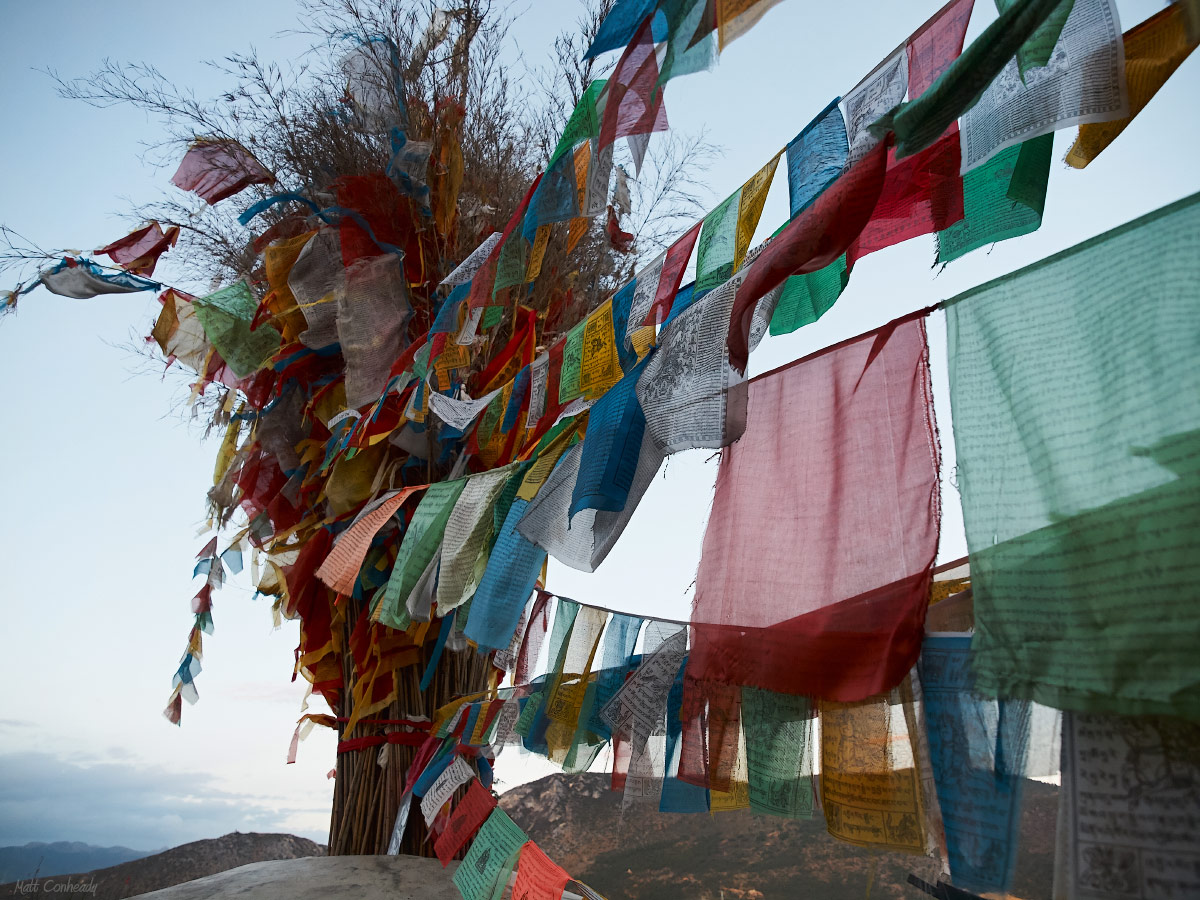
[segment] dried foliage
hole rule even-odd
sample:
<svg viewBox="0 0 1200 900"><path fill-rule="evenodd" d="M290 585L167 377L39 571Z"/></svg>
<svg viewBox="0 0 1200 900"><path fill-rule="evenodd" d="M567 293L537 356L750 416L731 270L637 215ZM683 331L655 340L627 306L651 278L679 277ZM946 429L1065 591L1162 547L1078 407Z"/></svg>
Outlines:
<svg viewBox="0 0 1200 900"><path fill-rule="evenodd" d="M256 185L232 200L212 206L189 194L168 188L159 199L130 210L136 218L180 225L183 233L171 260L176 271L194 285L207 288L241 277L261 281L261 262L250 231L236 217L249 203L286 188L327 206L337 177L382 171L391 159L390 126L403 122L409 140L434 142L433 174L440 127L456 126L463 171L455 227L438 239L446 267L465 257L491 230L501 229L548 158L569 115L590 80L604 75L603 67L583 55L613 0L585 4L574 30L558 36L543 66L511 37L516 17L508 4L470 0L444 12L422 0L302 0L300 19L311 50L289 65L265 60L253 50L209 63L229 86L220 96L204 99L151 64L107 62L87 77L67 79L51 71L63 96L99 107L129 105L145 111L161 123L162 139L145 148L148 158L163 165L178 158L196 138L234 139L276 175L276 185ZM703 136L672 135L654 140L639 182L632 182L633 208L624 226L636 236L637 254L617 254L608 242L601 222L595 222L568 260L565 223L554 227L541 278L526 302L544 312L553 294L573 287L574 303L559 319L568 325L599 304L631 274L636 260L657 252L703 210L696 178L716 154ZM273 208L251 224L257 234L302 209L294 205ZM353 102L346 88L352 76L370 87L372 109ZM401 85L403 109L394 86Z"/></svg>

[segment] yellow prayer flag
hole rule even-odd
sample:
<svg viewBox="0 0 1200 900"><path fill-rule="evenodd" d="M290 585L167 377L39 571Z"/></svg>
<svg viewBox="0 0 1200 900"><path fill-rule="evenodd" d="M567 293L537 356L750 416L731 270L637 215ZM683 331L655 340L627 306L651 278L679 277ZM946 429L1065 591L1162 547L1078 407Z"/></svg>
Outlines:
<svg viewBox="0 0 1200 900"><path fill-rule="evenodd" d="M622 374L615 342L612 303L611 298L589 315L585 325L579 379L579 387L582 394L589 399L595 399L601 396L620 380Z"/></svg>
<svg viewBox="0 0 1200 900"><path fill-rule="evenodd" d="M1185 11L1179 4L1172 4L1124 34L1125 69L1129 100L1129 116L1119 120L1081 125L1076 140L1064 160L1074 168L1082 169L1098 156L1130 123L1135 116L1143 109L1178 67L1197 46L1197 35L1189 36Z"/></svg>
<svg viewBox="0 0 1200 900"><path fill-rule="evenodd" d="M539 277L541 270L550 235L551 226L547 224L537 228L528 266L525 278L525 282L533 282Z"/></svg>
<svg viewBox="0 0 1200 900"><path fill-rule="evenodd" d="M782 151L744 184L741 190L738 206L738 215L736 225L736 239L733 272L737 272L745 259L762 213L766 198Z"/></svg>

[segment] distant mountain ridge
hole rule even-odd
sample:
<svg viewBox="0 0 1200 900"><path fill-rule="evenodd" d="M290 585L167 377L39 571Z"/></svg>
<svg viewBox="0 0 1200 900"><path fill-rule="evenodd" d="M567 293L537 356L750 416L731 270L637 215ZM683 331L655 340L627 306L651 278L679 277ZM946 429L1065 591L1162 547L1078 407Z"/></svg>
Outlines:
<svg viewBox="0 0 1200 900"><path fill-rule="evenodd" d="M21 882L21 893L27 896L60 893L67 882L95 885L95 891L86 895L96 900L119 900L211 875L253 862L325 855L325 847L307 839L288 834L234 833L219 838L196 841L150 855L122 848L95 848L91 849L124 850L137 855L134 859L105 867L77 868L49 876L44 867L35 882L23 875L10 880ZM18 893L16 883L0 884L0 898ZM41 846L72 846L65 843Z"/></svg>
<svg viewBox="0 0 1200 900"><path fill-rule="evenodd" d="M155 851L134 850L123 846L101 847L80 842L59 841L50 843L33 842L20 846L0 847L0 883L32 878L36 875L42 877L99 869L146 857Z"/></svg>

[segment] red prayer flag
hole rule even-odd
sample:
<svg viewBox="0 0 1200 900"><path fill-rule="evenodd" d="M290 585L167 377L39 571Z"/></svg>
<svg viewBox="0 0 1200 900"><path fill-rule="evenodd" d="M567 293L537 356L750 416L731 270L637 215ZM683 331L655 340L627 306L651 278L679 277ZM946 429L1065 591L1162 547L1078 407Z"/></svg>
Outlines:
<svg viewBox="0 0 1200 900"><path fill-rule="evenodd" d="M939 462L922 312L754 379L749 385L747 426L741 440L723 450L713 505L703 544L692 615L693 643L686 672L690 681L753 686L772 691L844 701L860 700L893 688L915 664L920 648L940 522Z"/></svg>
<svg viewBox="0 0 1200 900"><path fill-rule="evenodd" d="M955 122L938 141L916 154L896 161L894 148L889 148L887 170L881 194L869 221L847 251L847 265L851 266L865 255L912 238L941 231L964 218L964 208L959 129Z"/></svg>
<svg viewBox="0 0 1200 900"><path fill-rule="evenodd" d="M884 185L889 141L881 141L822 193L769 242L751 265L744 270L745 278L737 290L727 341L731 366L744 372L748 356L748 340L753 314L759 300L790 275L814 272L837 260L848 248L870 220Z"/></svg>
<svg viewBox="0 0 1200 900"><path fill-rule="evenodd" d="M668 249L657 288L654 302L642 325L661 325L669 315L675 296L678 291L684 270L690 257L703 222L696 223Z"/></svg>
<svg viewBox="0 0 1200 900"><path fill-rule="evenodd" d="M445 867L471 836L475 834L491 814L496 805L496 800L486 788L477 780L472 780L466 794L455 808L444 830L435 843L434 849L437 856Z"/></svg>
<svg viewBox="0 0 1200 900"><path fill-rule="evenodd" d="M972 13L974 0L951 0L910 37L907 45L908 65L908 97L913 100L923 94L962 52L967 28Z"/></svg>
<svg viewBox="0 0 1200 900"><path fill-rule="evenodd" d="M476 382L480 387L477 393L481 396L513 379L520 369L533 362L536 350L536 327L537 315L536 310L520 307L517 314L513 337L495 356L477 378Z"/></svg>
<svg viewBox="0 0 1200 900"><path fill-rule="evenodd" d="M533 841L529 841L521 849L516 879L512 891L512 897L518 900L560 900L570 876L547 856Z"/></svg>
<svg viewBox="0 0 1200 900"><path fill-rule="evenodd" d="M144 276L151 276L159 257L177 242L180 227L172 225L164 232L157 221L151 221L149 224L94 252L108 255L115 263L130 272Z"/></svg>
<svg viewBox="0 0 1200 900"><path fill-rule="evenodd" d="M607 96L599 139L599 148L604 149L620 137L666 130L668 126L665 108L662 104L663 90L658 84L659 73L651 27L653 16L648 16L625 49L606 87Z"/></svg>

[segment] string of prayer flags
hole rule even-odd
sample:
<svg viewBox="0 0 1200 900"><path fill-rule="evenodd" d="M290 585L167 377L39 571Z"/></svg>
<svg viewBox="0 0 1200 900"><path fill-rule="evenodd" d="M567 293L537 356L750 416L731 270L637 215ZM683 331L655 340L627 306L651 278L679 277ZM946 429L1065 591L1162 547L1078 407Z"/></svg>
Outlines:
<svg viewBox="0 0 1200 900"><path fill-rule="evenodd" d="M157 220L150 223L111 243L95 251L96 254L106 254L120 267L133 274L148 277L152 275L159 257L176 244L180 230L177 225L171 225L164 232Z"/></svg>
<svg viewBox="0 0 1200 900"><path fill-rule="evenodd" d="M266 360L278 350L281 338L279 332L269 325L251 326L258 304L248 285L243 281L238 281L202 298L193 299L191 305L208 339L237 378L245 378L261 367Z"/></svg>
<svg viewBox="0 0 1200 900"><path fill-rule="evenodd" d="M904 318L751 381L746 427L741 439L723 451L696 583L688 674L693 679L845 701L863 699L894 687L917 661L939 528L938 449L932 407L923 316ZM857 561L851 568L834 563L849 556ZM739 602L747 594L756 597L752 606Z"/></svg>
<svg viewBox="0 0 1200 900"><path fill-rule="evenodd" d="M1198 562L1194 537L1200 528L1200 449L1200 368L1194 351L1200 332L1196 287L1200 282L1200 195L1194 195L1013 274L962 294L946 303L954 430L977 627L972 647L976 688L986 696L1033 699L1059 709L1200 717L1200 678L1194 663L1200 616L1188 589ZM1148 617L1129 597L1155 597L1157 614ZM1138 297L1137 311L1130 315L1128 297Z"/></svg>
<svg viewBox="0 0 1200 900"><path fill-rule="evenodd" d="M963 172L971 170L1005 148L1071 125L1105 122L1126 117L1129 113L1122 39L1116 8L1111 0L1075 0L1047 66L1027 71L1023 80L1016 58L1010 60L962 119Z"/></svg>
<svg viewBox="0 0 1200 900"><path fill-rule="evenodd" d="M749 180L704 218L697 250L696 277L697 291L704 292L725 282L740 269L759 219L779 159L778 154Z"/></svg>
<svg viewBox="0 0 1200 900"><path fill-rule="evenodd" d="M647 16L626 48L607 82L598 147L602 149L612 145L617 138L666 130L668 126L666 113L663 103L663 88L658 84L659 73L652 30L653 16Z"/></svg>
<svg viewBox="0 0 1200 900"><path fill-rule="evenodd" d="M1125 717L1097 714L1071 713L1063 716L1063 765L1055 876L1055 895L1074 900L1114 900L1118 897L1188 897L1200 892L1200 873L1197 869L1195 822L1200 814L1200 762L1195 751L1200 744L1200 723L1167 717Z"/></svg>
<svg viewBox="0 0 1200 900"><path fill-rule="evenodd" d="M183 190L194 192L211 205L240 192L252 184L272 184L276 179L252 154L235 140L196 140L191 144L170 182Z"/></svg>
<svg viewBox="0 0 1200 900"><path fill-rule="evenodd" d="M100 265L90 260L66 257L51 268L40 272L37 280L18 293L27 293L39 284L52 293L75 299L88 299L104 294L128 293L159 289L162 285L127 271L106 272Z"/></svg>
<svg viewBox="0 0 1200 900"><path fill-rule="evenodd" d="M1035 231L1041 226L1053 146L1053 135L1047 134L1002 151L987 162L963 175L963 218L937 233L937 263L948 263L982 246Z"/></svg>
<svg viewBox="0 0 1200 900"><path fill-rule="evenodd" d="M1077 138L1066 156L1066 163L1077 169L1083 169L1120 135L1200 42L1200 36L1188 33L1186 12L1182 4L1172 3L1158 13L1126 32L1123 37L1124 70L1128 91L1129 109L1126 117L1105 122L1081 124Z"/></svg>

